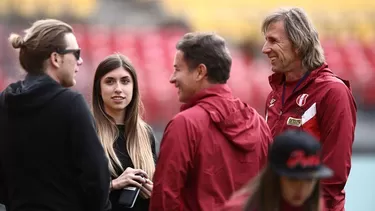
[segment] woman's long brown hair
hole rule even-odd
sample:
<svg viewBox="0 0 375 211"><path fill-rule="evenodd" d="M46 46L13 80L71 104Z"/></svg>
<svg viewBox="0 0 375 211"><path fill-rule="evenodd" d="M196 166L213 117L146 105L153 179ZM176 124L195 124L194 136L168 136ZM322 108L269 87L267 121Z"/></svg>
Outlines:
<svg viewBox="0 0 375 211"><path fill-rule="evenodd" d="M142 120L141 115L143 110L143 106L140 97L137 75L135 69L128 58L120 54L113 54L104 59L96 69L93 86L92 101L93 109L93 113L97 126L97 132L109 161L109 168L113 176L119 176L116 172L115 167L119 168L123 170L122 166L114 151L113 145L119 134L114 119L105 112L103 100L101 96L101 90L100 81L106 74L120 67L122 67L131 74L133 82L133 96L129 104L126 109L124 121L126 138L126 150L127 150L135 168L144 170L152 180L155 169L155 165L152 152L150 138L150 132L151 128Z"/></svg>
<svg viewBox="0 0 375 211"><path fill-rule="evenodd" d="M244 211L279 211L281 197L280 176L273 171L270 166L266 166L261 173L247 184L241 191L242 192L250 193L250 197L247 201L244 207ZM304 211L320 211L320 189L319 182L318 180L311 195L304 203Z"/></svg>

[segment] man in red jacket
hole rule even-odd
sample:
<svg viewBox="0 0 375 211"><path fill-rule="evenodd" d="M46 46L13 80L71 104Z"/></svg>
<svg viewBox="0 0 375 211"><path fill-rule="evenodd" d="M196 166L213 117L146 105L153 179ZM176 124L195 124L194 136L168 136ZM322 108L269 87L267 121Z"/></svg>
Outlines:
<svg viewBox="0 0 375 211"><path fill-rule="evenodd" d="M266 106L266 120L274 137L285 130L299 128L310 133L320 140L322 147L323 162L335 172L334 177L322 181L326 210L333 211L344 211L345 195L344 189L351 167L352 147L356 122L356 105L351 92L349 82L338 77L329 69L324 57L323 50L318 38L318 34L304 11L298 8L290 9L281 9L269 15L263 22L262 29L266 40L262 50L269 58L274 74L270 76L269 80L272 90L267 99Z"/></svg>
<svg viewBox="0 0 375 211"><path fill-rule="evenodd" d="M249 180L256 175L266 162L268 146L272 139L270 131L264 119L252 108L233 96L230 89L226 83L229 77L232 60L223 38L215 34L207 33L187 33L176 45L177 50L174 62L174 72L169 81L174 84L178 90L179 101L185 103L178 114L169 122L165 130L161 145L160 152L154 176L154 184L150 207L151 211L173 211L177 210L190 211L211 211L221 207L233 192L237 190Z"/></svg>

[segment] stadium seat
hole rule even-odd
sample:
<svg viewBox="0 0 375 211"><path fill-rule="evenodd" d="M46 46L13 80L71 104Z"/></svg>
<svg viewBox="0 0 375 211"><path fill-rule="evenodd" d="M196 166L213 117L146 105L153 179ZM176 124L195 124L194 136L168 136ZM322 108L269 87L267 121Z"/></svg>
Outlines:
<svg viewBox="0 0 375 211"><path fill-rule="evenodd" d="M173 28L163 29L139 27L135 28L126 28L122 26L114 27L99 25L73 24L76 36L82 51L82 56L84 63L77 76L79 81L76 88L83 92L89 98L94 70L100 61L110 54L120 52L127 56L133 63L137 72L141 94L146 110L147 121L154 122L167 121L177 113L180 105L175 87L168 82L173 70L173 61L176 50L175 45L186 31L185 29ZM329 66L340 77L350 80L355 93L359 94L367 105L375 105L375 88L372 82L375 78L375 38L368 37L347 30L346 36L342 29L350 26L338 25L334 28L324 27L326 33L322 33L321 40ZM231 76L228 82L234 94L255 108L264 116L265 100L270 90L268 82L268 77L271 73L268 61L260 57L250 58L251 62L238 48L229 41L230 49L233 59ZM15 51L11 48L5 47L0 53L0 69L4 70L18 61ZM17 25L9 26L0 24L0 33L7 37L10 32L18 32L22 29ZM258 30L260 22L258 26L249 24L252 36L257 37L254 42L261 42L261 34ZM336 16L325 15L318 21L327 20L331 24L337 23ZM356 29L367 35L369 29L360 29ZM216 27L220 27L220 23L214 23ZM0 43L6 45L5 38ZM246 4L241 2L234 5ZM371 27L368 22L366 27ZM217 4L222 6L223 2ZM6 65L2 61L7 61Z"/></svg>
<svg viewBox="0 0 375 211"><path fill-rule="evenodd" d="M322 39L321 43L323 47L327 62L329 66L334 72L336 74L344 78L351 78L351 75L349 71L347 71L346 67L343 61L344 61L344 57L342 57L339 46L338 45L335 39L331 38L327 38L323 40Z"/></svg>
<svg viewBox="0 0 375 211"><path fill-rule="evenodd" d="M12 11L13 11L17 14L23 17L28 18L34 17L37 13L39 8L40 8L38 4L37 0L12 0Z"/></svg>
<svg viewBox="0 0 375 211"><path fill-rule="evenodd" d="M11 4L11 0L1 0L0 3L0 16L6 17L7 16L10 14L12 9Z"/></svg>
<svg viewBox="0 0 375 211"><path fill-rule="evenodd" d="M71 11L72 15L77 18L82 19L88 18L89 17L96 13L97 7L97 0L62 0L65 1L68 5L67 4L68 11Z"/></svg>
<svg viewBox="0 0 375 211"><path fill-rule="evenodd" d="M61 17L66 11L70 11L68 8L66 3L69 2L66 0L38 0L38 7L43 9L41 12L45 13L43 15L47 17ZM79 0L78 1L76 4L76 7L79 7Z"/></svg>
<svg viewBox="0 0 375 211"><path fill-rule="evenodd" d="M87 33L91 36L87 36L89 41L88 44L90 47L89 52L90 50L90 58L94 66L96 67L99 63L102 60L107 56L113 53L114 53L112 47L112 31L110 27L102 25L94 25L96 26L92 26L88 27Z"/></svg>

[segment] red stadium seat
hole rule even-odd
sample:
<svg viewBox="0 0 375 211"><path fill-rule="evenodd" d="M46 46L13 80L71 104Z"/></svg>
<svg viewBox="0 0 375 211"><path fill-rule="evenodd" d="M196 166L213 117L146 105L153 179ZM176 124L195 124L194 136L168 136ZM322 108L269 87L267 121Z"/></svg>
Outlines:
<svg viewBox="0 0 375 211"><path fill-rule="evenodd" d="M88 32L89 36L88 37L88 43L90 46L90 53L91 61L94 67L96 67L100 62L102 60L107 56L113 53L114 53L112 47L112 30L110 27L102 25L95 25L97 26L92 26L88 27Z"/></svg>
<svg viewBox="0 0 375 211"><path fill-rule="evenodd" d="M137 71L140 91L146 110L146 118L148 122L168 121L178 112L180 105L175 87L168 82L173 70L173 62L176 50L176 44L186 32L185 29L174 28L162 29L136 27L138 28L114 27L99 25L73 24L76 36L82 51L82 56L84 63L77 76L77 88L88 96L91 91L93 73L97 65L107 56L116 52L120 52L129 58ZM352 38L345 40L327 36L321 40L329 66L337 75L351 82L354 93L358 93L365 103L375 106L375 87L372 82L375 78L375 41L364 44L358 39ZM258 58L247 58L234 46L231 50L233 60L231 74L228 84L232 89L234 94L255 108L264 116L265 100L271 89L268 82L268 77L271 73L268 61ZM18 62L18 53L8 46L6 39L1 39L0 45L3 49L0 53L0 69L12 67ZM10 32L21 32L21 26L15 25L9 26L0 24L0 36L7 37ZM4 79L0 70L0 89L4 87Z"/></svg>
<svg viewBox="0 0 375 211"><path fill-rule="evenodd" d="M353 38L347 41L346 44L343 49L347 57L346 58L351 64L351 69L356 82L360 84L368 83L367 82L368 80L372 78L373 71L371 69L371 65L367 59L367 58L365 54L363 46L361 44L358 39Z"/></svg>
<svg viewBox="0 0 375 211"><path fill-rule="evenodd" d="M327 62L329 66L335 74L339 75L339 76L347 79L351 78L349 70L348 72L346 65L345 67L344 59L341 54L340 49L336 40L332 38L328 38L321 41L323 47Z"/></svg>

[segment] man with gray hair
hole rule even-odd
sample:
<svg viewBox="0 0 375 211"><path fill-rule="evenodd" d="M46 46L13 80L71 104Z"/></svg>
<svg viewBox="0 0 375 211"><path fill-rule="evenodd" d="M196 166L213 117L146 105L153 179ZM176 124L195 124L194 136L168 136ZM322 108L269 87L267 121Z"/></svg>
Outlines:
<svg viewBox="0 0 375 211"><path fill-rule="evenodd" d="M323 194L325 201L325 210L334 211L344 211L345 195L344 189L351 167L351 161L352 147L356 122L356 104L353 98L349 82L338 77L329 69L324 56L323 49L319 41L317 32L304 11L298 7L289 9L280 9L266 17L262 25L262 31L265 37L265 43L261 51L269 57L274 74L268 78L272 89L266 101L266 120L274 137L286 130L298 128L308 132L320 140L322 147L321 153L325 164L335 171L335 176L329 179L322 180Z"/></svg>

